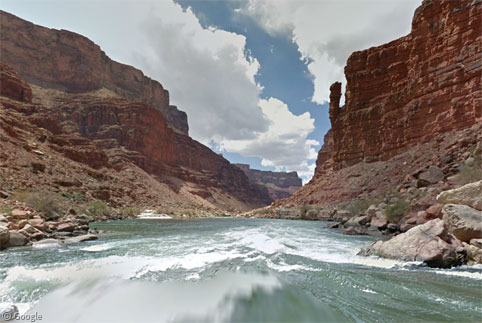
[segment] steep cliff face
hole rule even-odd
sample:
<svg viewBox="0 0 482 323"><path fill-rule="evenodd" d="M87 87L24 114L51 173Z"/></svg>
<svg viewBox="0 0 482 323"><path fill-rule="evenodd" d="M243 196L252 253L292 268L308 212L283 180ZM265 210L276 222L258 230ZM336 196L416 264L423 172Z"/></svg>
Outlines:
<svg viewBox="0 0 482 323"><path fill-rule="evenodd" d="M369 162L388 159L406 150L409 146L426 141L440 134L466 128L482 121L482 92L481 87L482 63L481 2L472 0L456 1L424 1L414 14L411 34L384 45L353 53L348 59L345 71L347 81L345 106L338 108L341 91L340 83L336 83L331 87L330 117L334 142L333 153L334 168L338 169L364 161Z"/></svg>
<svg viewBox="0 0 482 323"><path fill-rule="evenodd" d="M258 184L266 187L273 201L289 197L302 186L302 180L298 177L297 172L276 172L251 169L248 164L233 164L242 170L247 176L250 182Z"/></svg>
<svg viewBox="0 0 482 323"><path fill-rule="evenodd" d="M52 88L71 93L80 93L105 88L130 101L140 101L160 110L168 120L171 127L184 134L188 133L187 115L175 107L169 105L169 94L160 83L147 77L139 70L133 67L116 62L107 57L100 47L84 36L69 31L50 29L36 25L0 10L0 23L2 30L0 36L1 46L1 60L16 70L27 82L47 88Z"/></svg>
<svg viewBox="0 0 482 323"><path fill-rule="evenodd" d="M0 123L1 127L0 142L3 162L0 166L1 188L5 185L14 192L32 188L58 191L63 187L69 187L72 194L83 194L96 198L99 189L111 205L150 205L171 210L182 209L197 209L210 210L214 212L244 210L268 204L272 201L265 187L250 182L242 171L206 147L190 138L171 129L160 111L140 102L131 102L121 98L103 97L95 92L72 94L28 85L7 65L0 63ZM26 167L30 163L35 164L43 170L39 173L35 168Z"/></svg>
<svg viewBox="0 0 482 323"><path fill-rule="evenodd" d="M145 201L147 196L158 196L157 190L176 203L184 199L192 206L196 205L219 210L244 210L269 204L272 200L264 186L249 182L245 174L226 160L187 135L187 120L175 106L169 105L169 94L159 83L144 76L140 70L110 60L97 46L85 37L66 31L60 31L37 26L4 12L0 12L2 30L0 44L2 61L12 64L13 68L2 63L2 111L10 117L5 127L15 129L15 133L23 133L21 122L13 122L17 119L25 122L25 128L48 132L48 149L82 165L98 170L125 171L134 167L145 173L141 177L149 177L149 182L159 182L140 200ZM32 186L27 175L22 173L16 176L25 176L26 180L12 185L17 190ZM16 69L29 84L14 73ZM158 188L158 184L167 186L169 190ZM117 203L122 203L122 198L119 194ZM141 197L137 193L134 202ZM22 149L23 143L17 148Z"/></svg>
<svg viewBox="0 0 482 323"><path fill-rule="evenodd" d="M345 69L347 82L344 107L339 106L342 93L341 83L337 82L331 86L329 113L332 127L325 137L324 144L318 155L317 166L314 178L291 198L276 204L333 203L350 200L362 194L377 191L382 192L402 184L409 184L412 172L423 166L435 165L443 169L447 175L456 167L461 151L481 140L482 112L482 92L481 87L482 65L482 2L469 0L454 1L448 0L433 1L425 0L414 14L411 33L406 36L383 45L354 53L349 57Z"/></svg>

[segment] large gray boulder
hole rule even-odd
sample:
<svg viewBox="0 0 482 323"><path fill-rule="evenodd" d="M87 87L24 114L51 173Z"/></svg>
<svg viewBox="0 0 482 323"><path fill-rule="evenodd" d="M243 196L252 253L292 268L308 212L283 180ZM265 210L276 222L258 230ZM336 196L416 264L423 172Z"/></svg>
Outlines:
<svg viewBox="0 0 482 323"><path fill-rule="evenodd" d="M34 242L32 246L35 249L40 249L59 248L65 248L65 244L62 241L54 239L46 239L36 242Z"/></svg>
<svg viewBox="0 0 482 323"><path fill-rule="evenodd" d="M482 180L477 182L471 183L458 188L442 192L436 198L439 203L448 204L457 204L466 205L471 207L477 210L482 211Z"/></svg>
<svg viewBox="0 0 482 323"><path fill-rule="evenodd" d="M418 171L414 176L418 178L417 182L417 186L419 187L423 187L438 183L444 179L444 175L443 171L439 168L435 166L430 166Z"/></svg>
<svg viewBox="0 0 482 323"><path fill-rule="evenodd" d="M368 223L369 223L371 219L370 218L368 215L358 215L360 216L356 216L349 219L344 225L348 227L351 226L363 226Z"/></svg>
<svg viewBox="0 0 482 323"><path fill-rule="evenodd" d="M447 204L442 208L443 220L446 224L450 233L451 233L461 241L468 242L472 239L478 239L482 238L482 212L465 205Z"/></svg>
<svg viewBox="0 0 482 323"><path fill-rule="evenodd" d="M367 256L374 255L387 258L396 259L404 261L422 261L430 267L447 268L453 266L462 264L465 259L460 252L463 250L462 243L449 234L442 219L434 219L424 224L415 227L386 241L377 241L363 248L358 255Z"/></svg>
<svg viewBox="0 0 482 323"><path fill-rule="evenodd" d="M67 239L66 239L65 243L77 243L81 242L86 241L98 240L98 236L93 234L84 234L86 235L82 235Z"/></svg>
<svg viewBox="0 0 482 323"><path fill-rule="evenodd" d="M10 236L10 233L7 227L1 226L0 227L0 250L7 248Z"/></svg>
<svg viewBox="0 0 482 323"><path fill-rule="evenodd" d="M17 231L10 231L10 238L8 243L8 247L12 247L25 246L28 242L29 241L27 237Z"/></svg>

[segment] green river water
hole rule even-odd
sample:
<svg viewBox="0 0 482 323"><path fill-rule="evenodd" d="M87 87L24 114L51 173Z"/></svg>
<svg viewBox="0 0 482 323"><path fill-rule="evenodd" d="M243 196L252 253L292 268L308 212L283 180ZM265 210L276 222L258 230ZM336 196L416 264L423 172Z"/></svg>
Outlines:
<svg viewBox="0 0 482 323"><path fill-rule="evenodd" d="M231 218L214 218L187 220L128 220L91 224L91 227L110 231L96 241L74 244L62 249L45 249L31 250L31 247L12 249L0 253L0 305L16 304L22 313L42 315L42 322L341 322L417 322L421 321L452 322L482 322L482 266L476 266L447 269L430 269L418 263L405 263L375 258L363 258L356 255L360 248L375 239L370 237L341 235L334 230L324 229L324 222Z"/></svg>

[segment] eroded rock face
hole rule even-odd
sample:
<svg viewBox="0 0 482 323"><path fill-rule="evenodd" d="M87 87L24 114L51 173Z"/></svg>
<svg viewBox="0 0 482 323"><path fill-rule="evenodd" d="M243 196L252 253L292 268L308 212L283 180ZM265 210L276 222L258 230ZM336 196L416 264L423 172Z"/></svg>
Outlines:
<svg viewBox="0 0 482 323"><path fill-rule="evenodd" d="M446 204L442 209L443 215L443 221L447 224L449 231L461 241L468 242L472 239L482 239L482 211L479 211L465 205Z"/></svg>
<svg viewBox="0 0 482 323"><path fill-rule="evenodd" d="M256 183L266 187L273 201L276 200L286 198L290 196L302 186L302 180L298 177L297 172L276 172L251 169L248 164L233 164L242 170L247 176L250 182Z"/></svg>
<svg viewBox="0 0 482 323"><path fill-rule="evenodd" d="M0 96L0 125L3 131L15 140L0 143L13 143L37 155L40 159L32 164L32 171L38 176L30 177L28 181L36 180L43 173L50 178L51 169L46 164L57 164L61 159L49 160L44 149L37 149L38 144L31 146L33 141L45 142L49 148L78 163L104 172L108 169L119 171L128 168L133 164L158 179L162 179L178 191L184 183L197 188L190 191L224 210L243 210L267 205L272 202L266 187L250 182L244 173L221 156L184 134L169 127L165 117L159 110L140 102L131 102L122 98L105 98L94 93L82 94L70 94L63 92L55 92L34 86L34 98L47 97L56 104L49 107L36 103L30 103L28 98L17 94L30 92L30 87L10 68L4 64L0 66L1 75L8 75L9 82L5 86L12 84L20 88L14 92L13 99L5 96ZM114 197L111 188L94 187L89 189L91 196L106 201L111 201ZM68 178L59 178L51 184L66 187L83 187L85 182ZM110 177L99 173L92 176L101 179ZM119 188L125 200L126 190ZM43 186L51 179L40 180ZM137 199L135 194L129 193L129 197ZM34 184L25 182L29 187ZM86 170L77 170L83 174ZM9 171L7 167L0 170Z"/></svg>
<svg viewBox="0 0 482 323"><path fill-rule="evenodd" d="M2 61L8 64L24 77L29 82L47 88L51 88L73 93L87 92L105 88L130 101L140 101L160 110L168 120L170 126L182 133L187 134L188 130L187 118L186 114L169 104L169 94L160 83L147 77L139 70L133 67L116 62L107 57L100 47L84 36L65 30L57 30L38 26L0 10L0 23L2 27L0 38L2 49Z"/></svg>
<svg viewBox="0 0 482 323"><path fill-rule="evenodd" d="M464 260L463 256L460 252L461 243L448 234L448 230L441 219L434 219L424 224L415 227L386 241L377 241L363 248L359 255L367 256L373 255L405 261L422 261L431 267L447 268L453 266L462 264Z"/></svg>
<svg viewBox="0 0 482 323"><path fill-rule="evenodd" d="M346 103L342 108L338 108L339 96L339 86L332 86L331 91L334 102L330 102L330 118L332 125L334 144L333 156L335 170L363 161L385 160L406 150L408 146L425 141L439 134L471 126L478 122L482 122L482 111L480 107L482 65L480 61L482 50L480 43L482 36L480 32L482 2L469 0L457 1L443 0L441 1L424 1L414 14L411 34L384 45L353 53L348 59L345 71L347 81L346 92Z"/></svg>
<svg viewBox="0 0 482 323"><path fill-rule="evenodd" d="M451 168L450 163L456 158L461 147L474 146L480 139L482 117L481 100L482 52L480 27L482 23L482 5L481 1L463 0L459 1L442 0L438 1L424 1L414 14L411 33L389 43L354 53L349 57L345 69L346 80L345 105L340 108L341 84L337 82L330 87L330 102L329 113L332 127L324 139L324 144L319 152L314 179L281 204L330 204L351 200L362 194L386 190L406 182L406 178L418 169L428 165L433 166L430 178L419 181L422 187L441 180Z"/></svg>

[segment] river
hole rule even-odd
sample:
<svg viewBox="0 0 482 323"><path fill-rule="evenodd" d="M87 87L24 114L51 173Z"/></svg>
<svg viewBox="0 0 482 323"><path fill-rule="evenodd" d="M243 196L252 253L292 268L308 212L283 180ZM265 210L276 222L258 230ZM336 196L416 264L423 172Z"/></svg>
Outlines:
<svg viewBox="0 0 482 323"><path fill-rule="evenodd" d="M375 258L363 258L355 255L361 247L376 239L365 236L346 236L324 227L324 222L231 218L212 218L184 220L127 220L91 224L91 227L110 231L98 240L71 245L63 249L46 249L14 248L0 253L0 305L16 304L22 313L42 315L42 322L216 322L400 322L431 321L482 322L482 266L468 266L450 269L430 269L418 263L406 263Z"/></svg>

